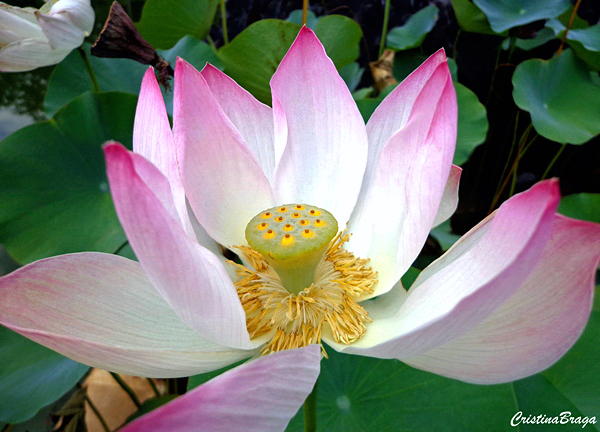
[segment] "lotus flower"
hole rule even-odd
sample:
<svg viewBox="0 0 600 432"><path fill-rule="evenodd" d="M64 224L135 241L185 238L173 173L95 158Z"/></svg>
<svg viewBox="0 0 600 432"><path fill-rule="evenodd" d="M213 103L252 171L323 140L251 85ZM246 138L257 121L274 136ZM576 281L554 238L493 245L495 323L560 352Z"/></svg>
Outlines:
<svg viewBox="0 0 600 432"><path fill-rule="evenodd" d="M185 376L213 370L247 357L323 342L344 353L398 359L415 367L472 383L498 383L517 379L545 369L566 352L582 332L591 310L594 274L600 255L600 226L556 215L560 192L556 180L544 181L505 202L500 208L460 239L448 252L424 270L407 292L399 281L419 253L432 227L450 216L456 205L460 169L452 166L457 124L457 105L444 51L435 53L383 100L366 127L348 90L312 30L303 28L271 80L273 108L263 105L216 68L207 65L200 73L180 58L176 63L172 131L160 91L151 69L144 76L134 127L134 153L115 142L104 146L109 182L118 215L139 262L102 253L80 253L49 258L30 264L0 279L0 323L81 363L128 374L159 377ZM236 251L242 263L225 262L221 247Z"/></svg>
<svg viewBox="0 0 600 432"><path fill-rule="evenodd" d="M47 0L46 4L39 10L32 8L19 8L0 2L0 71L7 72L18 72L31 70L61 62L73 49L78 47L83 43L84 37L89 35L94 25L94 12L90 4L90 0Z"/></svg>
<svg viewBox="0 0 600 432"><path fill-rule="evenodd" d="M119 432L193 432L197 431L226 432L234 431L261 432L283 431L311 391L319 373L320 352L316 345L298 349L282 351L274 355L263 357L244 364L221 375L126 425ZM290 364L294 364L295 374L289 374Z"/></svg>

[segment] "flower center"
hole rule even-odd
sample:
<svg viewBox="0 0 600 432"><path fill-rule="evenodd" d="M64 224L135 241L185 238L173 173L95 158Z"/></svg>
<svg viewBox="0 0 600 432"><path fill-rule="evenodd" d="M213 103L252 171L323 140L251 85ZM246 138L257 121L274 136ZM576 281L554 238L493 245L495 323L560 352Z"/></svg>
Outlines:
<svg viewBox="0 0 600 432"><path fill-rule="evenodd" d="M357 258L342 246L351 236L344 231L338 233L338 225L333 215L324 209L304 204L288 204L263 211L251 220L246 229L246 238L250 246L238 246L250 268L235 263L238 279L235 284L247 317L247 327L251 338L264 337L267 343L262 350L263 354L281 350L305 346L314 343L320 343L323 334L340 343L350 344L362 337L366 331L365 323L370 321L367 312L357 303L365 295L373 292L372 287L376 282L377 273L367 266L368 259Z"/></svg>

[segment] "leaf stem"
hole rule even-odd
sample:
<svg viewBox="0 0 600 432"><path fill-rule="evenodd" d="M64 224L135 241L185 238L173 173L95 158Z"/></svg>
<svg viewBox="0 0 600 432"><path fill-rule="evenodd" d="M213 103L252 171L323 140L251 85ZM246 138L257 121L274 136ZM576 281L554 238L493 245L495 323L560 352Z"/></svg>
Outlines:
<svg viewBox="0 0 600 432"><path fill-rule="evenodd" d="M312 391L307 398L304 403L304 432L316 432L317 426L317 403L318 383L316 381Z"/></svg>
<svg viewBox="0 0 600 432"><path fill-rule="evenodd" d="M224 42L224 45L228 45L229 43L227 24L226 5L226 0L221 0L220 5L221 20L222 26L222 30Z"/></svg>
<svg viewBox="0 0 600 432"><path fill-rule="evenodd" d="M159 391L156 385L153 380L154 379L148 378L146 378L148 382L156 397L160 397L161 396Z"/></svg>
<svg viewBox="0 0 600 432"><path fill-rule="evenodd" d="M568 33L572 25L578 9L581 3L581 0L577 0L577 1L573 8L569 21L562 38L561 43L558 49L557 54L558 56L561 55L566 39Z"/></svg>
<svg viewBox="0 0 600 432"><path fill-rule="evenodd" d="M385 49L387 36L388 27L390 11L390 0L386 0L385 5L383 25L379 53L377 59L381 58Z"/></svg>
<svg viewBox="0 0 600 432"><path fill-rule="evenodd" d="M86 69L90 77L94 93L100 93L100 90L99 85L91 64L87 55L87 54L82 46L81 45L78 49L80 54L82 58Z"/></svg>
<svg viewBox="0 0 600 432"><path fill-rule="evenodd" d="M496 193L489 209L488 214L493 211L509 181L515 177L512 176L516 175L516 171L520 160L537 137L537 135L533 138L526 144L529 134L533 127L531 123L526 129L521 137L517 154L513 163L504 181L501 186ZM514 192L514 181L513 179L510 195Z"/></svg>
<svg viewBox="0 0 600 432"><path fill-rule="evenodd" d="M93 403L87 394L86 393L85 400L89 405L93 411L100 422L105 432L110 432L110 429L97 407Z"/></svg>
<svg viewBox="0 0 600 432"><path fill-rule="evenodd" d="M131 387L117 374L113 372L109 372L117 382L122 388L129 396L138 409L139 409L142 405L137 396Z"/></svg>
<svg viewBox="0 0 600 432"><path fill-rule="evenodd" d="M541 180L544 180L547 176L555 163L566 147L567 143L563 143L559 150L558 151L553 158L543 174Z"/></svg>
<svg viewBox="0 0 600 432"><path fill-rule="evenodd" d="M305 26L306 26L307 22L308 9L309 5L309 0L303 0L302 17L302 25Z"/></svg>

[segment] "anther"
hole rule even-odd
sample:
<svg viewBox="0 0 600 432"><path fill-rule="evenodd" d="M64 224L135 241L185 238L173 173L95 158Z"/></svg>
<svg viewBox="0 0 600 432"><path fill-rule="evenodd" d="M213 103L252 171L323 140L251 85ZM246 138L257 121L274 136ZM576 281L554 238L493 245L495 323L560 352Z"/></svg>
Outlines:
<svg viewBox="0 0 600 432"><path fill-rule="evenodd" d="M285 234L282 239L281 242L283 245L291 245L293 242L294 244L294 237L289 234Z"/></svg>

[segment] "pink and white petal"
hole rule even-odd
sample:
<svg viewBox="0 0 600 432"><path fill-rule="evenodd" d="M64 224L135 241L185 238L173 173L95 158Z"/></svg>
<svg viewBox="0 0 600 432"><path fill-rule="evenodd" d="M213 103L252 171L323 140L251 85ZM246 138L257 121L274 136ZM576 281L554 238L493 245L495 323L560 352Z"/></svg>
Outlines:
<svg viewBox="0 0 600 432"><path fill-rule="evenodd" d="M557 215L554 225L553 236L544 249L542 260L526 280L506 302L484 321L457 339L423 354L403 361L413 366L452 378L479 384L490 384L511 381L537 373L553 364L569 349L581 334L587 322L592 305L596 271L600 260L600 225L567 218Z"/></svg>
<svg viewBox="0 0 600 432"><path fill-rule="evenodd" d="M41 13L36 13L39 22L42 30L53 49L64 49L71 50L81 45L84 40L84 32L69 19L68 15L63 13L59 14L49 15Z"/></svg>
<svg viewBox="0 0 600 432"><path fill-rule="evenodd" d="M462 168L452 164L446 186L443 192L442 198L433 225L434 228L444 222L452 216L456 210L458 203L459 195L458 197L460 177L462 172Z"/></svg>
<svg viewBox="0 0 600 432"><path fill-rule="evenodd" d="M421 93L427 86L431 85L430 80L442 64L446 65L447 61L444 50L440 49L432 55L396 87L382 102L370 117L366 127L369 140L369 149L367 171L367 176L372 175L380 154L390 137L405 127L415 109L414 105L419 98Z"/></svg>
<svg viewBox="0 0 600 432"><path fill-rule="evenodd" d="M32 70L41 67L56 64L62 61L69 53L72 49L52 49L48 41L44 39L24 39L6 46L0 49L0 71L5 72L19 72Z"/></svg>
<svg viewBox="0 0 600 432"><path fill-rule="evenodd" d="M349 91L316 36L310 29L303 27L272 78L271 83L275 121L275 144L276 164L274 187L279 204L298 202L319 206L330 211L342 226L348 221L358 196L366 164L367 150L367 139L364 122Z"/></svg>
<svg viewBox="0 0 600 432"><path fill-rule="evenodd" d="M296 413L313 388L319 373L321 356L319 346L312 345L304 348L282 351L262 357L244 364L222 374L182 396L126 425L120 432L194 432L199 431L222 432L238 431L253 432L271 432L284 431L290 420Z"/></svg>
<svg viewBox="0 0 600 432"><path fill-rule="evenodd" d="M104 146L107 163L107 171L112 195L119 218L137 258L152 283L181 319L203 337L215 343L241 349L251 349L254 345L250 341L245 322L245 315L235 289L223 266L217 257L189 237L183 230L173 211L169 211L163 204L169 200L153 192L143 180L154 169L153 177L163 176L156 167L138 155L128 152L121 144L113 143ZM166 187L161 192L171 192Z"/></svg>
<svg viewBox="0 0 600 432"><path fill-rule="evenodd" d="M186 204L186 199L180 172L178 157L165 105L153 68L149 67L144 75L135 115L133 138L133 150L143 156L155 165L168 179L180 222L188 235L193 235L193 229L191 225ZM153 185L147 182L150 188L154 189Z"/></svg>
<svg viewBox="0 0 600 432"><path fill-rule="evenodd" d="M182 166L183 181L187 198L198 220L212 238L227 247L246 244L245 229L249 220L261 211L274 205L270 184L256 158L236 128L225 114L202 75L182 59L178 59L175 72L174 107L174 135L177 146L183 149Z"/></svg>
<svg viewBox="0 0 600 432"><path fill-rule="evenodd" d="M273 144L274 138L273 111L270 107L260 102L233 80L218 69L208 63L201 73L223 111L239 132L257 160L268 180L272 180L275 164L274 148Z"/></svg>
<svg viewBox="0 0 600 432"><path fill-rule="evenodd" d="M454 89L446 63L441 63L420 92L414 104L408 122L390 138L380 153L372 177L366 177L348 229L354 234L348 246L356 255L370 258L372 267L378 271L378 282L372 295L376 296L388 292L408 269L421 250L434 223L449 182L453 185L456 175L449 179L456 136L457 109Z"/></svg>
<svg viewBox="0 0 600 432"><path fill-rule="evenodd" d="M394 316L373 320L363 338L344 351L350 353L385 358L405 359L422 354L461 336L483 321L510 298L515 291L526 279L541 259L543 250L551 236L555 212L560 198L557 180L550 180L539 183L526 192L516 195L506 202L493 214L460 239L449 251L422 272L409 291L407 297Z"/></svg>
<svg viewBox="0 0 600 432"><path fill-rule="evenodd" d="M137 262L119 256L97 253L80 253L59 256L41 260L24 267L0 279L0 323L31 339L82 363L116 372L142 376L163 377L187 376L217 369L252 355L252 351L230 349L206 340L184 324L156 291Z"/></svg>

